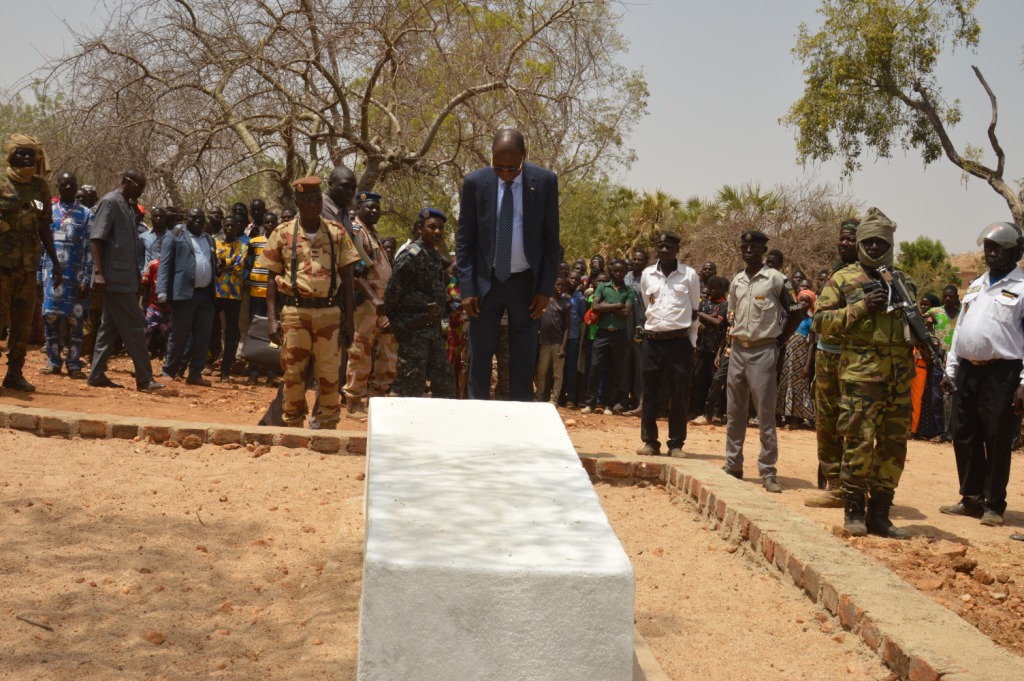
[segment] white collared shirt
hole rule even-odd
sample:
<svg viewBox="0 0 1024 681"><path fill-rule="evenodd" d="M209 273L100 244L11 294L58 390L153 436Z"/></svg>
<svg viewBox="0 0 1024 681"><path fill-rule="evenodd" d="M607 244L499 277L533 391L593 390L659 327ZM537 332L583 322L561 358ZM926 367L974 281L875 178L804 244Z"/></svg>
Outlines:
<svg viewBox="0 0 1024 681"><path fill-rule="evenodd" d="M511 258L511 273L516 273L531 269L526 257L524 248L523 229L524 220L523 215L523 174L521 171L512 182L513 203L514 207ZM498 177L497 203L499 220L500 218L500 208L505 189L505 181Z"/></svg>
<svg viewBox="0 0 1024 681"><path fill-rule="evenodd" d="M204 288L208 286L212 283L213 273L213 265L211 261L210 252L207 241L200 235L196 236L191 233L186 231L187 236L192 247L195 258L195 277L194 288Z"/></svg>
<svg viewBox="0 0 1024 681"><path fill-rule="evenodd" d="M986 273L972 282L963 299L962 310L958 317L952 341L952 347L948 353L945 370L947 377L954 378L961 359L976 361L1024 359L1024 272L1015 267L1011 272L994 284L990 284L990 274Z"/></svg>
<svg viewBox="0 0 1024 681"><path fill-rule="evenodd" d="M684 264L678 262L676 270L666 276L656 263L643 270L640 280L640 294L644 299L646 317L644 327L646 331L660 332L690 329L690 342L695 344L698 326L694 324L693 313L699 304L700 296L700 285L696 270Z"/></svg>

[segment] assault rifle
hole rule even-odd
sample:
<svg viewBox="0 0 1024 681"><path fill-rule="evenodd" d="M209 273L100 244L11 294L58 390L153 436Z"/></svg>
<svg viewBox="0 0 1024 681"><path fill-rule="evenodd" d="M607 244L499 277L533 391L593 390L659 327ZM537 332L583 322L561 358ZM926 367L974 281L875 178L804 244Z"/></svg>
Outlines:
<svg viewBox="0 0 1024 681"><path fill-rule="evenodd" d="M920 346L933 366L945 373L944 354L940 341L928 331L919 311L917 302L912 299L902 279L883 265L877 268L878 273L890 292L889 305L886 312L899 312L907 323L914 339Z"/></svg>

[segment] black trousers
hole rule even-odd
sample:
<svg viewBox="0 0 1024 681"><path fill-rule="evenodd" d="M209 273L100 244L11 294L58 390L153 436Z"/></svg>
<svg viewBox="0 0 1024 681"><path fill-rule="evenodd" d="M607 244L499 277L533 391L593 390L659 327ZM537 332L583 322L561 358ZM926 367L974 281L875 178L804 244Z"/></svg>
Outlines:
<svg viewBox="0 0 1024 681"><path fill-rule="evenodd" d="M598 405L600 381L604 378L604 400L607 406L624 406L628 396L629 385L628 381L629 343L626 330L622 329L616 330L598 329L592 348L592 366L587 385L586 404L592 407Z"/></svg>
<svg viewBox="0 0 1024 681"><path fill-rule="evenodd" d="M491 380L493 373L493 362L497 348L502 316L507 312L510 381L509 386L509 400L529 402L533 401L533 379L537 352L539 321L531 318L529 308L534 292L534 277L531 269L511 275L507 282L500 282L492 276L490 291L479 300L480 310L478 317L470 319L468 343L470 354L468 389L470 399L490 399Z"/></svg>
<svg viewBox="0 0 1024 681"><path fill-rule="evenodd" d="M708 403L709 393L716 369L714 363L717 352L711 352L699 351L694 353L694 367L689 406L689 413L693 415L704 414L711 411Z"/></svg>
<svg viewBox="0 0 1024 681"><path fill-rule="evenodd" d="M962 359L956 375L957 397L953 414L953 442L960 484L960 494L966 500L982 503L988 509L1003 515L1006 508L1006 490L1010 473L1011 447L1020 427L1020 417L1014 414L1012 406L1014 392L1020 384L1022 360L998 361L978 367Z"/></svg>
<svg viewBox="0 0 1024 681"><path fill-rule="evenodd" d="M666 340L644 340L640 366L643 376L643 394L641 414L641 440L656 447L660 446L657 421L659 392L663 383L667 383L669 391L668 448L683 447L687 433L687 403L689 384L692 372L693 347L688 336Z"/></svg>

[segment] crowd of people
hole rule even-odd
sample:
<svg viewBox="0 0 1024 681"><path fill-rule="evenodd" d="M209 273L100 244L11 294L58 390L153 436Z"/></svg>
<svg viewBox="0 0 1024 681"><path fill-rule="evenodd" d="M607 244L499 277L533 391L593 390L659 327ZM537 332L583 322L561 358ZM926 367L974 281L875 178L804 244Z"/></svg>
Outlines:
<svg viewBox="0 0 1024 681"><path fill-rule="evenodd" d="M307 389L316 388L312 427L335 428L343 406L350 418L365 419L369 397L391 395L549 402L566 409L640 417L640 455L682 455L689 422L726 426L725 474L743 478L745 430L756 426L761 437L756 466L765 491L779 494L777 426L813 428L817 433L821 494L807 498L808 505L844 508L845 527L854 535L907 536L888 519L911 436L955 443L962 500L941 510L1001 525L1009 473L1009 453L1023 407L1024 275L1015 265L1024 252L1024 235L1013 223L997 223L979 237L990 271L969 286L962 306L956 285L917 299L913 282L893 266L894 224L877 208L839 225L835 265L811 278L797 268L786 272L784 253L768 249L769 236L753 228L739 235L737 247L745 267L727 279L708 261L698 270L679 261L680 236L667 230L626 258L595 255L568 262L559 243L558 185L555 173L527 162L525 140L517 130L503 129L494 136L491 164L464 178L453 254L445 246L448 217L433 206L420 211L403 246L376 231L385 197L358 189L352 169L336 166L326 182L310 176L293 181L294 205L275 212L261 199L220 207L142 206L146 175L129 169L104 197L65 170L56 176L57 196L50 198L46 150L33 138L15 134L8 143L8 169L0 184L0 324L8 333L7 390L34 391L24 372L26 349L34 334L44 336L45 373L83 380L93 387L119 387L105 373L112 354L122 350L132 359L137 390L160 391L169 380L210 387L212 378L278 384L278 399L262 422L302 427L308 415ZM273 362L245 361L241 340L258 321L265 324L268 345L281 353ZM935 342L915 336L893 293L901 285L919 305L916 313ZM659 434L659 419L667 420L666 438Z"/></svg>

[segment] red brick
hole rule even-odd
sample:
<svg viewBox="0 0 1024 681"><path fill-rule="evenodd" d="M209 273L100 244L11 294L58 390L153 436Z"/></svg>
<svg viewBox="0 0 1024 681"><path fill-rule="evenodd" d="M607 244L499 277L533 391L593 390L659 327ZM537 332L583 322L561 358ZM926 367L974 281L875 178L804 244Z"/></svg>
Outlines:
<svg viewBox="0 0 1024 681"><path fill-rule="evenodd" d="M941 675L928 661L918 656L914 656L910 661L909 666L909 677L910 681L940 681Z"/></svg>
<svg viewBox="0 0 1024 681"><path fill-rule="evenodd" d="M70 435L71 425L68 420L62 418L51 416L43 416L40 420L40 426L41 430L44 435L61 435L66 437Z"/></svg>
<svg viewBox="0 0 1024 681"><path fill-rule="evenodd" d="M907 655L897 643L891 638L886 638L884 642L884 651L882 654L883 662L901 678L907 678L909 675L909 660Z"/></svg>
<svg viewBox="0 0 1024 681"><path fill-rule="evenodd" d="M596 459L589 457L583 457L580 459L582 465L587 473L591 476L596 476Z"/></svg>
<svg viewBox="0 0 1024 681"><path fill-rule="evenodd" d="M132 439L138 436L139 432L139 426L134 423L118 423L116 422L111 424L111 437L119 439Z"/></svg>
<svg viewBox="0 0 1024 681"><path fill-rule="evenodd" d="M775 550L775 541L766 535L762 535L762 553L770 565L773 562Z"/></svg>
<svg viewBox="0 0 1024 681"><path fill-rule="evenodd" d="M630 462L610 460L600 461L598 468L598 477L604 478L626 479L632 477L632 465Z"/></svg>
<svg viewBox="0 0 1024 681"><path fill-rule="evenodd" d="M107 423L101 420L83 419L79 421L79 435L84 438L105 438L107 434Z"/></svg>
<svg viewBox="0 0 1024 681"><path fill-rule="evenodd" d="M678 477L679 475L678 470L675 466L671 466L669 470L669 476L668 481L670 486L679 487Z"/></svg>
<svg viewBox="0 0 1024 681"><path fill-rule="evenodd" d="M295 433L280 433L275 435L273 443L275 445L290 448L306 448L309 444L309 437Z"/></svg>
<svg viewBox="0 0 1024 681"><path fill-rule="evenodd" d="M832 614L839 615L839 608L840 598L838 593L830 583L826 582L821 584L820 599L822 606Z"/></svg>
<svg viewBox="0 0 1024 681"><path fill-rule="evenodd" d="M142 431L142 438L145 440L151 440L155 443L162 443L167 442L170 438L170 427L164 426L144 425Z"/></svg>
<svg viewBox="0 0 1024 681"><path fill-rule="evenodd" d="M350 437L345 447L345 451L350 454L359 455L366 455L367 443L367 439L364 437Z"/></svg>
<svg viewBox="0 0 1024 681"><path fill-rule="evenodd" d="M645 480L657 480L661 478L664 468L664 464L649 462L638 462L634 468L634 477Z"/></svg>
<svg viewBox="0 0 1024 681"><path fill-rule="evenodd" d="M750 539L751 525L748 519L744 515L740 514L737 517L739 529L739 535L741 539L746 540Z"/></svg>
<svg viewBox="0 0 1024 681"><path fill-rule="evenodd" d="M708 488L701 485L699 488L698 493L696 497L698 501L698 506L702 509L706 506L707 502L710 492Z"/></svg>
<svg viewBox="0 0 1024 681"><path fill-rule="evenodd" d="M877 626L869 616L863 616L861 623L860 636L868 647L877 653L882 641L882 635Z"/></svg>
<svg viewBox="0 0 1024 681"><path fill-rule="evenodd" d="M856 605L848 595L843 595L840 599L838 613L841 624L846 628L852 630L856 627L860 618L864 611Z"/></svg>
<svg viewBox="0 0 1024 681"><path fill-rule="evenodd" d="M789 551L784 546L777 544L774 553L774 564L778 570L784 573L786 572L789 558Z"/></svg>
<svg viewBox="0 0 1024 681"><path fill-rule="evenodd" d="M723 525L731 531L735 529L737 513L732 509L727 508L725 513Z"/></svg>
<svg viewBox="0 0 1024 681"><path fill-rule="evenodd" d="M698 503L699 511L701 515L706 515L712 518L712 514L717 498L713 491L706 489L706 498Z"/></svg>
<svg viewBox="0 0 1024 681"><path fill-rule="evenodd" d="M813 565L808 564L802 566L803 580L802 585L805 591L813 602L818 602L820 589L820 577Z"/></svg>
<svg viewBox="0 0 1024 681"><path fill-rule="evenodd" d="M207 442L218 445L231 444L239 444L243 441L241 431L237 429L217 428L209 429L208 437L206 439Z"/></svg>
<svg viewBox="0 0 1024 681"><path fill-rule="evenodd" d="M310 440L309 448L314 451L322 453L338 453L341 449L341 440L339 436L335 435L314 435Z"/></svg>
<svg viewBox="0 0 1024 681"><path fill-rule="evenodd" d="M200 428L191 428L186 427L182 428L172 428L170 434L170 438L180 443L184 441L186 437L193 435L199 438L202 442L206 443L207 430Z"/></svg>
<svg viewBox="0 0 1024 681"><path fill-rule="evenodd" d="M269 432L243 432L242 437L243 444L258 444L270 446L273 442L274 434Z"/></svg>
<svg viewBox="0 0 1024 681"><path fill-rule="evenodd" d="M798 587L803 588L805 583L804 570L804 566L802 562L794 556L790 555L788 559L787 570L790 576Z"/></svg>
<svg viewBox="0 0 1024 681"><path fill-rule="evenodd" d="M32 414L15 412L10 415L10 427L13 429L27 431L34 431L38 430L39 424L39 416Z"/></svg>
<svg viewBox="0 0 1024 681"><path fill-rule="evenodd" d="M758 546L758 542L761 534L760 528L756 525L751 523L749 526L749 541L752 547L756 550Z"/></svg>
<svg viewBox="0 0 1024 681"><path fill-rule="evenodd" d="M724 499L716 499L714 510L715 515L720 519L724 521L727 508L727 505Z"/></svg>

